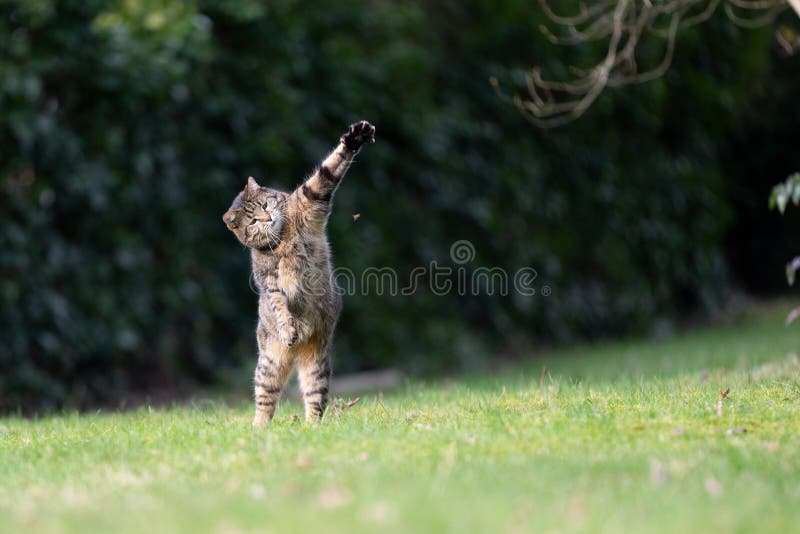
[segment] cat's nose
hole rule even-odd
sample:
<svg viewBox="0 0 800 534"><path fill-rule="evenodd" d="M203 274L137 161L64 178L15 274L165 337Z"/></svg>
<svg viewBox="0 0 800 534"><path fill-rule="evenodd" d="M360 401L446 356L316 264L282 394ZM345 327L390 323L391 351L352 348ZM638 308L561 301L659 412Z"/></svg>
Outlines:
<svg viewBox="0 0 800 534"><path fill-rule="evenodd" d="M265 213L255 217L256 220L264 222L268 222L272 220L271 216L269 214Z"/></svg>

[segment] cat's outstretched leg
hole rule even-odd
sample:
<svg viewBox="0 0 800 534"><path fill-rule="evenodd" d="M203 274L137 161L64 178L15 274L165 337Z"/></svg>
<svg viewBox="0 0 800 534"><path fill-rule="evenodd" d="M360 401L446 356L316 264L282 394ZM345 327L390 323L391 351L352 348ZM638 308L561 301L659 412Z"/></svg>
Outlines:
<svg viewBox="0 0 800 534"><path fill-rule="evenodd" d="M292 363L286 352L285 347L277 340L268 336L260 326L257 332L259 355L254 377L255 391L255 414L252 425L258 427L268 424L272 419L282 390L292 368Z"/></svg>
<svg viewBox="0 0 800 534"><path fill-rule="evenodd" d="M319 420L323 415L328 403L331 372L330 358L326 351L317 358L301 360L298 364L298 373L300 386L303 396L306 422L313 422Z"/></svg>
<svg viewBox="0 0 800 534"><path fill-rule="evenodd" d="M322 162L319 167L292 195L301 199L303 204L307 204L321 208L327 213L334 193L356 155L364 144L375 142L375 127L367 121L361 121L351 125L346 133L341 136L339 144Z"/></svg>

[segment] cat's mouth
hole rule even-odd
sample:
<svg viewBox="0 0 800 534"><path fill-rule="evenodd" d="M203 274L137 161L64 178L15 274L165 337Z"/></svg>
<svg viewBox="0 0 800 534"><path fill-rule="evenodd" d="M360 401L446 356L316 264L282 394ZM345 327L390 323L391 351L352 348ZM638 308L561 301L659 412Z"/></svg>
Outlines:
<svg viewBox="0 0 800 534"><path fill-rule="evenodd" d="M283 222L281 218L277 218L267 221L254 220L246 229L246 235L249 242L253 244L254 248L263 249L273 248L280 242L280 234Z"/></svg>

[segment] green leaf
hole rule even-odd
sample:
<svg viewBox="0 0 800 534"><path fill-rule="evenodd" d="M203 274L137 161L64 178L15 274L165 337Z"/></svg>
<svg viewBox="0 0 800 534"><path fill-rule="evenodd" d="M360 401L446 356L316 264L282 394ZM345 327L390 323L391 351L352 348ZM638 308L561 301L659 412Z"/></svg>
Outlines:
<svg viewBox="0 0 800 534"><path fill-rule="evenodd" d="M780 213L783 214L787 205L790 201L796 205L800 204L800 173L794 173L788 177L785 181L774 186L769 201L769 206L771 210L777 206Z"/></svg>
<svg viewBox="0 0 800 534"><path fill-rule="evenodd" d="M800 256L797 256L787 263L786 268L786 275L789 286L792 286L794 283L797 270L800 269Z"/></svg>
<svg viewBox="0 0 800 534"><path fill-rule="evenodd" d="M784 190L781 190L777 196L777 203L779 211L782 215L784 213L789 197L788 193Z"/></svg>

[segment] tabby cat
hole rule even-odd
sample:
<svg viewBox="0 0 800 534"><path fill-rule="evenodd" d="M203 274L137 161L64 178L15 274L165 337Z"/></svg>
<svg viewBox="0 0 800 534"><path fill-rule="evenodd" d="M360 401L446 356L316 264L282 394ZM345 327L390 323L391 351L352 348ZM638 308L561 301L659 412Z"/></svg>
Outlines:
<svg viewBox="0 0 800 534"><path fill-rule="evenodd" d="M306 421L320 419L327 405L331 372L330 349L333 334L341 309L341 297L334 285L326 227L333 195L351 163L363 144L374 142L375 128L365 120L350 126L333 152L324 159L318 169L291 194L260 186L251 176L222 219L240 242L251 250L253 278L259 290L257 337L258 361L255 372L255 416L252 425L263 426L272 419L282 389L292 369L296 366L304 401Z"/></svg>

